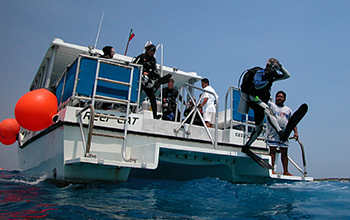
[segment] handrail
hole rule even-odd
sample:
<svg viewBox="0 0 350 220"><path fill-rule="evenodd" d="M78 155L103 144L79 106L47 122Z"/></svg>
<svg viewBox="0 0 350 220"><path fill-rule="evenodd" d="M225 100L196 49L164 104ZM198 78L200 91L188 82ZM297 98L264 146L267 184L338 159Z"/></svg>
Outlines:
<svg viewBox="0 0 350 220"><path fill-rule="evenodd" d="M127 162L132 162L132 161L136 162L137 159L129 157L131 158L127 159L126 154L126 145L127 137L128 125L127 121L129 116L130 106L131 93L133 77L133 69L131 70L130 79L129 90L128 95L128 99L126 112L125 116L126 122L124 124L124 134L122 148L122 156L124 161Z"/></svg>
<svg viewBox="0 0 350 220"><path fill-rule="evenodd" d="M307 177L306 162L304 147L302 143L298 138L296 141L297 142L298 142L300 146L301 150L301 153L303 165L303 169L301 169L295 161L289 156L287 157L288 159L301 174L305 177ZM273 166L276 166L277 158L276 156L275 165ZM296 139L293 137L289 137L289 139ZM280 151L277 151L277 153L280 153Z"/></svg>
<svg viewBox="0 0 350 220"><path fill-rule="evenodd" d="M79 123L81 132L83 143L83 147L86 149L85 156L89 157L90 155L90 151L92 135L92 131L94 124L94 120L95 110L93 105L91 104L88 105L79 111L76 112L76 118L78 115L80 120ZM81 113L87 110L88 109L90 109L90 118L88 128L88 138L87 145L85 142L84 131L83 133L82 124Z"/></svg>
<svg viewBox="0 0 350 220"><path fill-rule="evenodd" d="M233 114L233 110L232 112L233 106L233 95L232 91L233 91L235 87L231 86L230 87L226 93L225 98L225 103L224 118L224 129L226 129L227 125L226 126L227 116L227 100L229 93L231 93L230 106L231 115ZM232 130L232 120L230 120L230 127Z"/></svg>
<svg viewBox="0 0 350 220"><path fill-rule="evenodd" d="M184 93L186 89L188 96L195 105L195 106L192 110L186 117L186 118L182 120L178 127L174 129L174 132L178 132L183 125L184 125L191 115L192 115L191 122L187 129L186 133L190 133L190 129L196 115L197 114L199 114L199 118L200 118L209 137L214 147L214 149L217 149L218 129L218 117L219 105L217 96L212 92L206 90L195 86L191 84L187 83L183 84L179 90L179 92L176 100L179 100L181 92L182 92L182 97L184 97ZM189 88L194 89L196 89L200 91L209 93L215 96L216 104L215 124L214 139L211 135L202 115L200 113L198 108L203 96L201 96L197 103L196 101L195 103L193 95L190 91L189 93ZM183 108L184 103L181 100L181 116L184 113ZM178 117L178 111L176 111L175 116L175 121L177 121ZM178 102L176 102L176 109L178 109Z"/></svg>
<svg viewBox="0 0 350 220"><path fill-rule="evenodd" d="M163 77L163 68L164 52L164 45L160 43L160 45L159 43L156 47L156 50L155 57L159 47L162 49L160 51L161 53L160 57L161 55L160 70L160 77ZM163 86L161 83L160 88L160 97L163 97Z"/></svg>
<svg viewBox="0 0 350 220"><path fill-rule="evenodd" d="M296 139L297 143L298 142L301 149L301 153L303 165L304 170L301 170L293 160L288 156L288 158L295 167L306 177L307 177L306 163L306 159L305 154L304 147L301 141L299 140L301 139ZM289 139L295 139L294 137L290 137Z"/></svg>

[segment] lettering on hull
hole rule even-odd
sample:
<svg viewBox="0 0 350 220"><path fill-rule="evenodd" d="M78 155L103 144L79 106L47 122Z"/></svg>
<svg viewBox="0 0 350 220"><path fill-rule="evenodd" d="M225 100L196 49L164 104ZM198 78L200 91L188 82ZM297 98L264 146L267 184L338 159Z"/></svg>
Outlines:
<svg viewBox="0 0 350 220"><path fill-rule="evenodd" d="M110 123L114 121L119 124L124 124L126 122L125 120L115 119L107 117L101 116L95 116L94 119L94 121L98 121L104 123ZM136 125L138 122L140 118L136 116L129 116L127 121L129 125ZM83 121L85 119L89 120L91 115L89 111L86 111L83 117ZM117 115L109 114L105 114L103 115L110 116L115 116ZM121 117L123 116L118 116Z"/></svg>

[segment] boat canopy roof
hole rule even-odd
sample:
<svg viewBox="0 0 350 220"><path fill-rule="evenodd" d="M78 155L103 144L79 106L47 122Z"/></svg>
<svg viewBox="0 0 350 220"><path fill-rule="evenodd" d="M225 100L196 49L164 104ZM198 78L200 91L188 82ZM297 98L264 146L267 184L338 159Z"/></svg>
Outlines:
<svg viewBox="0 0 350 220"><path fill-rule="evenodd" d="M89 49L87 46L83 46L67 43L60 39L55 38L51 43L49 48L44 57L42 62L30 87L30 90L51 86L62 74L69 65L75 60L78 55L82 54L89 55ZM172 77L175 81L175 86L179 88L185 83L189 83L193 84L203 78L199 76L194 72L187 72L179 70L176 68L172 68L164 66L162 68L163 72L163 76L169 73L173 73ZM118 60L124 62L132 62L133 57L126 56L118 54L115 54L113 59ZM103 54L102 50L94 49L91 51L95 53ZM157 64L159 69L162 67L158 64Z"/></svg>

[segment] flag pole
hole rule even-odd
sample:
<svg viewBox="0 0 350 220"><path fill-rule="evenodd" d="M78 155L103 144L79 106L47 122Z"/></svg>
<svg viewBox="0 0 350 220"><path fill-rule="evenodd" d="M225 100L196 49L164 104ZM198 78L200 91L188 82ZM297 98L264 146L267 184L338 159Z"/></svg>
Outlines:
<svg viewBox="0 0 350 220"><path fill-rule="evenodd" d="M126 56L129 44L130 40L135 36L132 32L132 28L130 31L128 40L125 52L124 56L125 55Z"/></svg>

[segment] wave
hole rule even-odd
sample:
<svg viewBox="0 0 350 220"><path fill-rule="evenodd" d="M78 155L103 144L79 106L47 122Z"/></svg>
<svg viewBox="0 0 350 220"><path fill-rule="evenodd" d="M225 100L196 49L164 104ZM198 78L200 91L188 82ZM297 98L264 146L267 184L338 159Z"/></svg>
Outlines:
<svg viewBox="0 0 350 220"><path fill-rule="evenodd" d="M37 185L43 182L47 179L46 175L40 176L39 178L37 177L34 178L34 177L27 176L19 171L1 171L0 174L0 183L17 183L29 185Z"/></svg>

